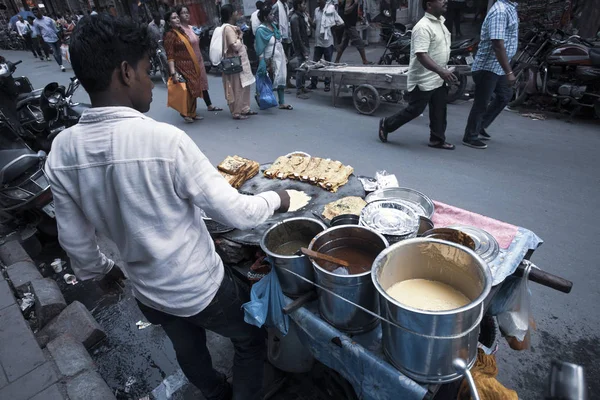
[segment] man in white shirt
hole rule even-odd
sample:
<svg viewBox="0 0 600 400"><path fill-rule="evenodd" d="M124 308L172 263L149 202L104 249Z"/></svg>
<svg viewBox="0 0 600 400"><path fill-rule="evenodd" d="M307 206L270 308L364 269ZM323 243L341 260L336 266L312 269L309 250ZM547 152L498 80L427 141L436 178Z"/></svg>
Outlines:
<svg viewBox="0 0 600 400"><path fill-rule="evenodd" d="M17 31L20 36L25 42L28 49L32 51L32 52L36 58L38 57L43 60L42 54L38 46L34 46L32 38L32 28L30 24L26 21L24 19L21 15L18 15L18 20L16 24Z"/></svg>
<svg viewBox="0 0 600 400"><path fill-rule="evenodd" d="M38 8L33 8L33 12L35 16L34 25L34 29L36 29L37 33L43 40L42 46L50 46L52 49L54 57L63 72L67 71L66 70L62 62L61 42L58 36L58 30L56 22L52 19L43 15L41 10ZM48 56L46 60L50 61Z"/></svg>
<svg viewBox="0 0 600 400"><path fill-rule="evenodd" d="M157 122L142 114L149 110L154 85L148 73L153 42L146 27L124 18L116 18L104 13L82 19L72 35L70 45L71 61L75 74L90 96L92 108L84 112L78 124L60 133L54 141L46 166L54 198L60 243L69 256L75 274L82 280L100 277L119 280L124 277L120 269L99 250L95 232L103 233L116 244L125 263L124 268L140 308L150 323L161 325L173 343L179 364L187 378L200 389L206 399L227 399L232 398L258 400L262 384L265 343L261 330L244 322L241 305L249 300L248 295L225 269L202 218L202 211L219 222L241 229L252 228L263 222L277 210L286 212L291 197L286 193L265 192L251 196L242 195L229 185L186 133L171 125ZM223 375L213 369L206 343L206 329L230 338L235 348L232 389Z"/></svg>
<svg viewBox="0 0 600 400"><path fill-rule="evenodd" d="M426 15L412 29L411 44L411 52L408 75L409 105L392 116L379 120L379 139L385 143L389 134L422 114L425 109L429 104L430 130L430 138L428 146L434 148L453 150L455 146L446 142L445 132L446 128L448 83L456 81L456 77L447 67L450 54L450 33L444 24L445 18L441 15L447 10L447 0L423 0L422 5Z"/></svg>
<svg viewBox="0 0 600 400"><path fill-rule="evenodd" d="M330 63L332 60L334 40L331 27L336 26L340 26L344 24L342 18L338 15L332 2L325 0L319 0L319 7L315 8L314 18L315 34L316 38L313 56L313 61L318 62L323 58ZM310 89L315 90L317 87L318 77L312 77L311 82ZM325 77L325 92L330 92L330 77Z"/></svg>
<svg viewBox="0 0 600 400"><path fill-rule="evenodd" d="M254 11L251 15L251 26L252 32L255 36L256 35L256 31L262 22L259 19L258 15L260 11L264 5L264 2L259 0L255 3L256 7L256 11Z"/></svg>

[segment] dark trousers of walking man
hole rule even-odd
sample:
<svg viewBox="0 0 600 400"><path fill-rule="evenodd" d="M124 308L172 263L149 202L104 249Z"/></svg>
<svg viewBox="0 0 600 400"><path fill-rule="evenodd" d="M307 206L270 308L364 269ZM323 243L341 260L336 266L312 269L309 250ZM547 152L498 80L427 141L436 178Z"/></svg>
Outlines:
<svg viewBox="0 0 600 400"><path fill-rule="evenodd" d="M44 51L47 55L49 53L48 48L51 48L55 59L59 66L63 66L62 59L61 47L61 43L60 41L54 42L46 42L44 41L42 46L44 47Z"/></svg>
<svg viewBox="0 0 600 400"><path fill-rule="evenodd" d="M318 62L324 57L325 61L332 62L333 49L333 45L327 47L323 47L315 46L314 50L313 59L314 62ZM316 88L318 81L318 77L311 77L311 88ZM326 76L325 81L325 87L327 91L330 87L330 78Z"/></svg>
<svg viewBox="0 0 600 400"><path fill-rule="evenodd" d="M42 54L40 50L39 51L39 46L34 46L33 39L32 41L31 33L27 33L22 36L25 42L26 46L27 49L32 51L34 57L42 57Z"/></svg>
<svg viewBox="0 0 600 400"><path fill-rule="evenodd" d="M461 27L461 19L464 8L466 3L463 1L454 1L450 0L448 3L448 11L446 14L446 20L445 24L451 35L453 31L453 26L455 27L455 31L457 36L462 36Z"/></svg>
<svg viewBox="0 0 600 400"><path fill-rule="evenodd" d="M387 139L387 134L392 132L421 115L429 104L430 134L430 143L439 143L443 146L445 143L445 134L447 123L447 102L448 88L445 82L442 86L430 91L421 91L417 85L409 94L409 105L392 116L383 119L383 127Z"/></svg>
<svg viewBox="0 0 600 400"><path fill-rule="evenodd" d="M478 140L480 134L486 139L490 137L485 130L503 110L510 101L513 94L513 90L509 85L506 75L498 75L492 72L485 70L479 70L473 72L472 76L476 86L473 105L469 115L466 129L463 140L468 141Z"/></svg>

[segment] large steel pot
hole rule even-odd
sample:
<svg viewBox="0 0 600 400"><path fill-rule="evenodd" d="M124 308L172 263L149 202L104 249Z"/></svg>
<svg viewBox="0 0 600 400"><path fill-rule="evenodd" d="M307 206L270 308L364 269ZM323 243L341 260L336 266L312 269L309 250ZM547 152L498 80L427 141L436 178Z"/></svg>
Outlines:
<svg viewBox="0 0 600 400"><path fill-rule="evenodd" d="M378 314L378 298L370 277L370 271L354 275L343 275L335 274L321 267L317 262L313 260L316 283L350 301ZM362 311L353 305L323 290L318 289L318 302L321 317L335 327L345 332L354 333L365 332L371 330L377 326L379 319ZM336 248L350 246L359 248L364 247L371 248L378 252L384 250L388 245L387 240L380 234L366 227L355 225L344 225L331 228L317 235L310 244L309 249L322 253L326 253Z"/></svg>
<svg viewBox="0 0 600 400"><path fill-rule="evenodd" d="M381 314L386 319L400 326L382 322L384 352L392 364L402 372L416 381L428 383L443 383L462 378L462 374L453 367L453 361L458 358L465 360L469 368L473 365L476 359L480 323L483 311L483 302L491 288L492 277L487 264L471 250L458 244L436 239L416 238L397 243L382 252L374 262L371 274L374 286L379 293ZM448 284L466 295L472 301L467 305L457 309L445 311L430 311L413 308L398 302L388 295L386 290L394 284L409 279L424 279L435 280Z"/></svg>
<svg viewBox="0 0 600 400"><path fill-rule="evenodd" d="M309 258L303 255L293 255L287 256L274 253L281 245L294 241L304 241L308 244L315 236L326 229L326 226L321 222L315 219L307 218L291 218L282 221L276 224L267 230L263 236L260 243L261 249L269 256L272 261L279 280L283 293L291 297L297 297L312 290L313 285L300 279L293 275L282 270L284 269L289 270L311 281L314 281L313 267Z"/></svg>

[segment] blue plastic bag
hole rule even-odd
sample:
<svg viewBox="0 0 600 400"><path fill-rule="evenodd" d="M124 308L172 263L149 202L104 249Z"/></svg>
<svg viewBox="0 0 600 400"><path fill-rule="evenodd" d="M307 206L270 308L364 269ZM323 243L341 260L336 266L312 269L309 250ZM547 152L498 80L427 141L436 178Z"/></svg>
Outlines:
<svg viewBox="0 0 600 400"><path fill-rule="evenodd" d="M272 87L273 85L271 80L268 75L264 74L257 74L256 79L256 100L260 109L263 110L277 106L278 102L274 95Z"/></svg>
<svg viewBox="0 0 600 400"><path fill-rule="evenodd" d="M251 300L243 305L245 322L260 327L264 325L277 328L284 336L287 335L289 327L289 316L283 313L283 308L285 305L284 297L276 272L272 269L270 273L263 277L260 281L253 285L251 292Z"/></svg>

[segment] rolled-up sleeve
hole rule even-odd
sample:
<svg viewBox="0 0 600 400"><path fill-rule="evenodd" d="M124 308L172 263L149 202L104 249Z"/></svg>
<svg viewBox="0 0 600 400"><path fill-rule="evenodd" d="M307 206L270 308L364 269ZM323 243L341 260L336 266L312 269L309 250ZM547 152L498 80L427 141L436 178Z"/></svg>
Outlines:
<svg viewBox="0 0 600 400"><path fill-rule="evenodd" d="M507 17L507 13L505 12L496 11L491 15L489 20L490 26L489 25L490 35L490 40L506 40Z"/></svg>
<svg viewBox="0 0 600 400"><path fill-rule="evenodd" d="M57 225L60 245L66 252L69 257L73 271L79 280L87 280L105 275L113 268L114 262L105 256L100 250L98 245L94 226L88 220L80 208L64 188L51 166L47 163L45 169L50 181L54 201Z"/></svg>
<svg viewBox="0 0 600 400"><path fill-rule="evenodd" d="M430 30L424 27L420 27L412 31L412 46L414 50L415 54L420 53L429 53L431 42L431 34Z"/></svg>
<svg viewBox="0 0 600 400"><path fill-rule="evenodd" d="M226 181L192 140L183 133L175 161L174 183L176 192L181 198L188 199L198 207L205 211L208 216L220 222L239 229L249 229L255 227L263 222L272 215L281 205L281 200L278 194L274 192L265 192L254 196L242 195Z"/></svg>

